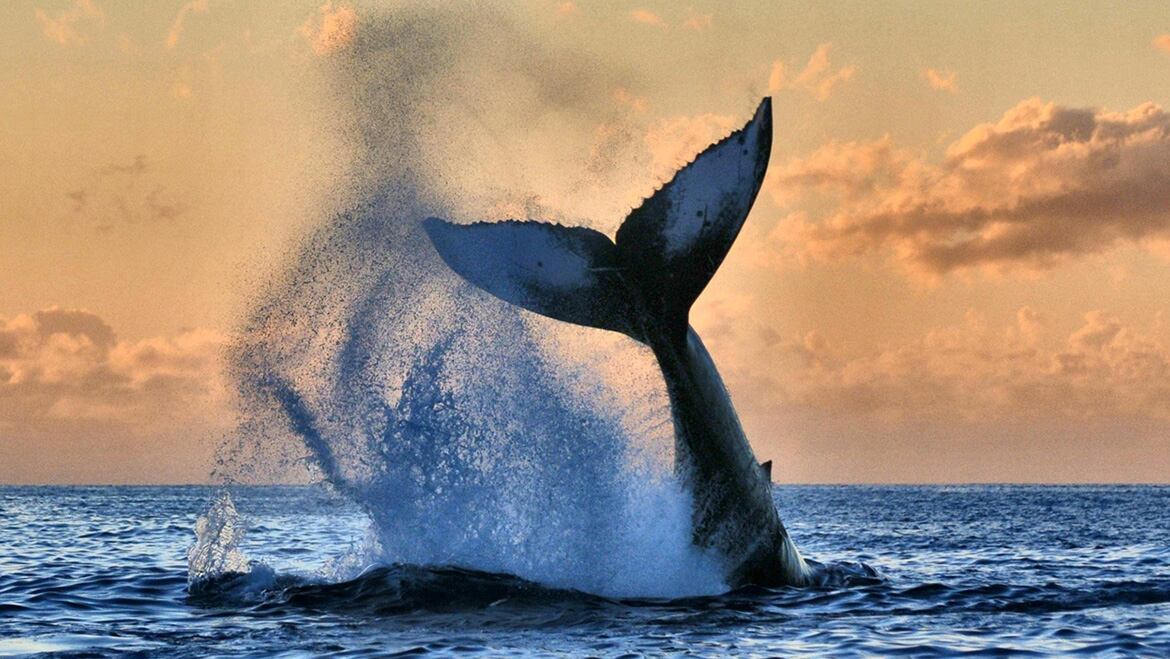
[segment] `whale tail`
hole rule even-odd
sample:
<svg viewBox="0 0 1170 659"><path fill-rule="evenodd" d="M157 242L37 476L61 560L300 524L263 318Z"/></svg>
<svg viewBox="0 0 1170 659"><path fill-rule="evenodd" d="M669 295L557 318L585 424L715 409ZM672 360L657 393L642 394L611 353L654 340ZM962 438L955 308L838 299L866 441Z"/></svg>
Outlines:
<svg viewBox="0 0 1170 659"><path fill-rule="evenodd" d="M772 135L770 98L765 98L748 124L703 151L629 215L617 232L615 242L595 230L531 221L513 221L459 225L429 217L423 225L441 258L455 271L471 283L501 299L534 312L571 323L620 332L649 345L663 339L678 345L686 340L690 308L722 262L738 234L759 191L769 159Z"/></svg>

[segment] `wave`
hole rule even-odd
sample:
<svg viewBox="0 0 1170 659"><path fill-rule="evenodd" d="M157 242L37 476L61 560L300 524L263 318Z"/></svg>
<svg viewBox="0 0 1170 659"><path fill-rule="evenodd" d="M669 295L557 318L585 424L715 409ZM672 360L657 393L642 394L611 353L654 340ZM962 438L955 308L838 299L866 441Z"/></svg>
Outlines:
<svg viewBox="0 0 1170 659"><path fill-rule="evenodd" d="M453 614L465 619L478 618L491 625L573 624L581 614L632 615L658 619L686 614L690 623L709 622L749 614L756 623L778 622L791 617L920 616L1005 613L1066 614L1093 608L1154 605L1170 603L1170 581L1104 581L1087 588L1074 588L1055 583L1039 585L987 584L976 586L950 586L939 583L904 585L884 580L865 564L843 563L817 566L827 576L809 588L769 588L752 586L716 595L675 598L613 598L570 589L554 588L510 575L449 566L390 565L371 568L352 579L332 583L313 576L279 575L264 566L253 572L225 574L201 583L191 589L187 601L198 606L246 606L257 615L294 611L326 612L353 615L396 616L415 614Z"/></svg>

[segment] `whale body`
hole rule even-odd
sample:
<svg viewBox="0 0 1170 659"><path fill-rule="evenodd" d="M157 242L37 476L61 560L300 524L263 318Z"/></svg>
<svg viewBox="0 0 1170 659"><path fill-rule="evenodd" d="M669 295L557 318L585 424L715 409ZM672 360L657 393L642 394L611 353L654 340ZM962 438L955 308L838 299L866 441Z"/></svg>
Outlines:
<svg viewBox="0 0 1170 659"><path fill-rule="evenodd" d="M422 223L439 255L449 267L472 284L509 303L566 322L620 332L650 347L662 371L671 405L675 434L675 472L692 497L693 544L721 559L728 585L807 585L812 572L789 537L772 500L770 463L758 464L722 380L698 334L689 325L690 308L725 257L747 217L765 176L772 140L771 101L765 97L748 124L707 148L630 214L612 239L592 229L533 221L456 224L430 217Z"/></svg>

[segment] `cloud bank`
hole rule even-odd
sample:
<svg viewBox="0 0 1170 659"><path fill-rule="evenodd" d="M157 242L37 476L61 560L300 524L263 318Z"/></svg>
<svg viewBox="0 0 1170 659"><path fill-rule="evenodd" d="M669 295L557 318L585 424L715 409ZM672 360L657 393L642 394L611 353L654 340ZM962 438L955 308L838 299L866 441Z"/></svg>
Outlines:
<svg viewBox="0 0 1170 659"><path fill-rule="evenodd" d="M972 309L959 324L933 328L914 338L857 352L836 346L815 330L800 336L781 336L763 323L749 321L752 300L727 300L707 308L703 329L734 390L745 394L742 401L745 412L777 413L783 416L851 419L853 431L862 433L876 424L897 426L928 421L956 427L976 422L996 422L1024 428L1035 422L1137 419L1162 423L1170 421L1170 346L1164 341L1159 319L1147 327L1127 322L1104 310L1086 311L1075 330L1059 334L1050 328L1045 315L1031 307L1021 307L1011 323L996 327Z"/></svg>
<svg viewBox="0 0 1170 659"><path fill-rule="evenodd" d="M789 161L772 180L771 191L782 204L812 193L835 197L835 210L824 217L788 222L781 232L781 239L804 256L831 257L882 252L918 272L936 276L959 270L984 267L1050 268L1066 259L1105 251L1124 243L1141 244L1170 237L1170 117L1157 105L1148 102L1123 112L1067 107L1033 98L1023 101L1005 113L998 122L978 125L948 147L943 162L936 164L894 147L887 138L867 143L832 143L805 157Z"/></svg>
<svg viewBox="0 0 1170 659"><path fill-rule="evenodd" d="M137 453L161 452L175 460L169 467L189 480L203 480L208 466L185 461L194 445L226 427L231 418L221 372L220 353L228 338L208 329L188 329L175 334L133 341L119 339L106 320L88 311L55 307L0 319L0 438L4 454L13 453L0 461L0 482L25 482L36 479L21 462L27 458L60 478L71 470L55 461L63 457L45 444L64 444L72 458L97 470L108 469L112 479L125 478L126 466L101 453L103 442L130 442Z"/></svg>

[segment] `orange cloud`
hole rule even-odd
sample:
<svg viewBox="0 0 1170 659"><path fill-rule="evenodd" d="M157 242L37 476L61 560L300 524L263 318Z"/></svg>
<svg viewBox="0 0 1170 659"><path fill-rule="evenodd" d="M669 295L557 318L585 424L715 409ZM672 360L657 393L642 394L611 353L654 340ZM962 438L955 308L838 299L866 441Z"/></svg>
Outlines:
<svg viewBox="0 0 1170 659"><path fill-rule="evenodd" d="M189 15L193 13L207 13L208 9L208 0L191 0L181 6L168 31L165 42L168 49L174 48L178 43L181 37L185 27L185 23Z"/></svg>
<svg viewBox="0 0 1170 659"><path fill-rule="evenodd" d="M803 90L822 102L828 99L838 85L850 79L856 72L856 66L845 66L832 71L829 57L832 47L832 43L821 43L810 57L804 69L793 78L787 77L785 64L780 60L774 61L769 75L768 88L773 93L786 89Z"/></svg>
<svg viewBox="0 0 1170 659"><path fill-rule="evenodd" d="M77 0L70 8L52 15L39 8L35 10L35 16L42 29L44 36L48 39L64 46L85 43L86 39L80 28L85 24L98 23L104 20L104 14L101 9L90 0Z"/></svg>
<svg viewBox="0 0 1170 659"><path fill-rule="evenodd" d="M948 147L944 161L935 165L880 143L829 145L808 156L790 161L771 185L779 200L789 200L811 189L839 194L835 213L787 228L787 240L810 256L837 256L884 251L912 269L933 276L971 267L1051 267L1062 259L1105 251L1120 243L1139 243L1170 238L1170 116L1151 102L1121 113L1065 107L1031 98L1011 109L997 122L978 125Z"/></svg>
<svg viewBox="0 0 1170 659"><path fill-rule="evenodd" d="M186 99L191 97L193 92L189 84L181 80L175 82L172 86L172 95L178 99Z"/></svg>
<svg viewBox="0 0 1170 659"><path fill-rule="evenodd" d="M793 159L776 169L769 180L769 188L777 202L782 205L789 203L811 191L838 191L851 200L873 193L891 183L890 176L897 176L909 163L912 156L896 148L888 135L870 142L830 142L806 157Z"/></svg>
<svg viewBox="0 0 1170 659"><path fill-rule="evenodd" d="M697 31L701 31L712 26L713 16L709 14L692 14L682 25L683 28Z"/></svg>
<svg viewBox="0 0 1170 659"><path fill-rule="evenodd" d="M923 75L932 89L952 93L957 93L956 74L953 72L941 72L931 68L924 69Z"/></svg>
<svg viewBox="0 0 1170 659"><path fill-rule="evenodd" d="M181 419L195 423L224 417L225 390L220 373L219 353L227 338L209 329L189 329L172 336L133 341L119 340L110 326L98 316L87 311L52 308L0 320L0 399L5 400L5 412L0 428L10 435L39 435L79 422L99 422L104 429L126 436L143 437Z"/></svg>
<svg viewBox="0 0 1170 659"><path fill-rule="evenodd" d="M694 156L705 148L726 135L737 126L737 117L706 113L693 116L681 116L666 118L657 121L648 128L643 141L651 156L654 172L662 176L670 175L674 170L690 161Z"/></svg>
<svg viewBox="0 0 1170 659"><path fill-rule="evenodd" d="M850 417L879 423L910 424L926 421L1027 423L1037 421L1136 418L1170 422L1170 346L1160 339L1155 327L1133 326L1102 310L1086 312L1079 327L1064 336L1052 333L1043 316L1028 306L1020 309L1011 323L995 328L973 310L958 324L935 328L897 344L851 353L831 343L815 330L793 338L778 336L762 324L744 323L745 314L733 309L723 315L735 321L723 323L719 306L706 305L702 327L734 391L743 393L745 413L767 412L835 418Z"/></svg>
<svg viewBox="0 0 1170 659"><path fill-rule="evenodd" d="M620 105L627 107L635 113L640 113L645 112L647 105L647 99L641 96L637 96L624 87L618 87L614 89L613 96L614 100Z"/></svg>
<svg viewBox="0 0 1170 659"><path fill-rule="evenodd" d="M653 12L643 9L635 9L630 12L630 18L636 22L659 27L667 27L662 18Z"/></svg>
<svg viewBox="0 0 1170 659"><path fill-rule="evenodd" d="M298 31L306 40L315 54L324 55L335 52L351 43L356 33L357 25L357 15L351 7L340 5L334 6L331 0L326 2L319 9L320 16L308 18Z"/></svg>
<svg viewBox="0 0 1170 659"><path fill-rule="evenodd" d="M557 14L561 16L565 16L573 14L579 11L578 5L572 0L566 0L558 4L557 9Z"/></svg>
<svg viewBox="0 0 1170 659"><path fill-rule="evenodd" d="M786 78L786 69L782 60L775 60L771 69L768 82L768 90L774 93L784 89Z"/></svg>
<svg viewBox="0 0 1170 659"><path fill-rule="evenodd" d="M1162 34L1155 38L1152 43L1153 47L1166 53L1170 53L1170 34Z"/></svg>
<svg viewBox="0 0 1170 659"><path fill-rule="evenodd" d="M1035 345L1038 328L1034 312L1026 308L1017 315L1017 324L993 331L975 315L961 326L934 330L918 340L820 370L808 388L795 394L807 404L883 417L914 415L972 420L1063 418L1069 419L1135 417L1170 421L1170 349L1147 331L1127 325L1105 311L1086 312L1082 326L1049 349Z"/></svg>

